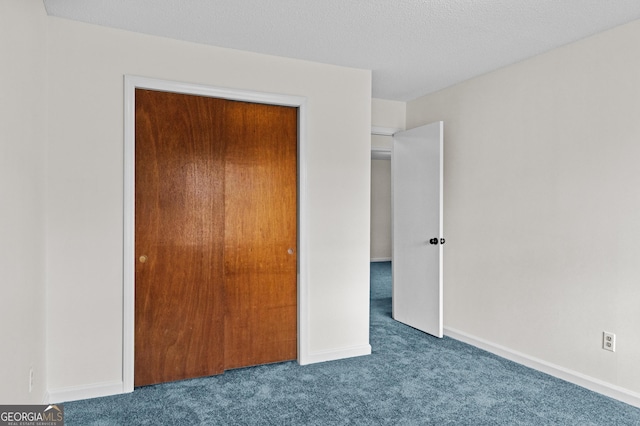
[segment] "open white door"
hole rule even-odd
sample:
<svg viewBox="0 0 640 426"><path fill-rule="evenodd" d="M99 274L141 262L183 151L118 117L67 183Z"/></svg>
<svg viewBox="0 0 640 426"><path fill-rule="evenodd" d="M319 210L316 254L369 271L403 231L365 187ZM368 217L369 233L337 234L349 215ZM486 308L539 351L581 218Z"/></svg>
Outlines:
<svg viewBox="0 0 640 426"><path fill-rule="evenodd" d="M392 164L392 220L393 242L392 260L393 290L392 298L394 319L437 337L443 337L443 278L442 274L443 234L443 122L438 122L394 134L393 139Z"/></svg>

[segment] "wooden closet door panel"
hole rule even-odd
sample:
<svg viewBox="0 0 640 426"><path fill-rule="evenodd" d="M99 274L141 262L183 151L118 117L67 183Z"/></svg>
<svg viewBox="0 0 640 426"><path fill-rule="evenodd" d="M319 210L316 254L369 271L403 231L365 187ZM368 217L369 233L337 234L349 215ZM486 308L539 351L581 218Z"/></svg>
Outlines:
<svg viewBox="0 0 640 426"><path fill-rule="evenodd" d="M136 93L135 228L136 273L135 280L135 375L134 382L136 386L215 374L223 371L223 288L224 208L223 121L225 101L212 98L137 89ZM148 258L143 264L139 259L142 255Z"/></svg>
<svg viewBox="0 0 640 426"><path fill-rule="evenodd" d="M297 108L239 102L229 102L226 111L225 189L225 324L225 369L295 359L297 355Z"/></svg>

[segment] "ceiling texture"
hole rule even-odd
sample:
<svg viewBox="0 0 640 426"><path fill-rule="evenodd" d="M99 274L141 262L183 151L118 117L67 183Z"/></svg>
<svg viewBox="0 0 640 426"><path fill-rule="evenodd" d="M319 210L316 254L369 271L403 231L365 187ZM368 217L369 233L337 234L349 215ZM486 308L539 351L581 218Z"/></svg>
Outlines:
<svg viewBox="0 0 640 426"><path fill-rule="evenodd" d="M373 80L372 96L380 99L407 101L597 33L640 18L640 0L108 0L43 0L48 15L142 33L222 47L363 69L372 70Z"/></svg>

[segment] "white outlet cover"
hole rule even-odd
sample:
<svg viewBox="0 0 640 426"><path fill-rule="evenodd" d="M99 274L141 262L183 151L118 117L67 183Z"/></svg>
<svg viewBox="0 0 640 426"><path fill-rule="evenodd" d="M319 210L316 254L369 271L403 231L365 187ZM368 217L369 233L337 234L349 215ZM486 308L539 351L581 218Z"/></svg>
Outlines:
<svg viewBox="0 0 640 426"><path fill-rule="evenodd" d="M614 333L606 332L607 331L603 332L603 349L608 351L615 352L615 337L616 337Z"/></svg>

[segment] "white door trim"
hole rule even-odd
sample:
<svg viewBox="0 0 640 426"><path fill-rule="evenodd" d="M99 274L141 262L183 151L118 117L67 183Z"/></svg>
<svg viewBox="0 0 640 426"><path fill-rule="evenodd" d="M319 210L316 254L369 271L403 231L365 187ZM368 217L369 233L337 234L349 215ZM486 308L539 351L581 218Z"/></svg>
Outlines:
<svg viewBox="0 0 640 426"><path fill-rule="evenodd" d="M306 104L305 97L249 91L162 80L136 76L124 75L124 195L123 300L123 392L132 392L134 385L134 343L135 271L134 267L135 245L134 237L135 231L135 89L139 88L228 99L249 102L297 107L298 111L298 332L298 362L305 365L310 357L309 336L308 262L307 251L308 227L307 170Z"/></svg>
<svg viewBox="0 0 640 426"><path fill-rule="evenodd" d="M371 129L371 135L392 136L399 131L403 131L403 129L399 128L382 127L378 126L372 126Z"/></svg>

